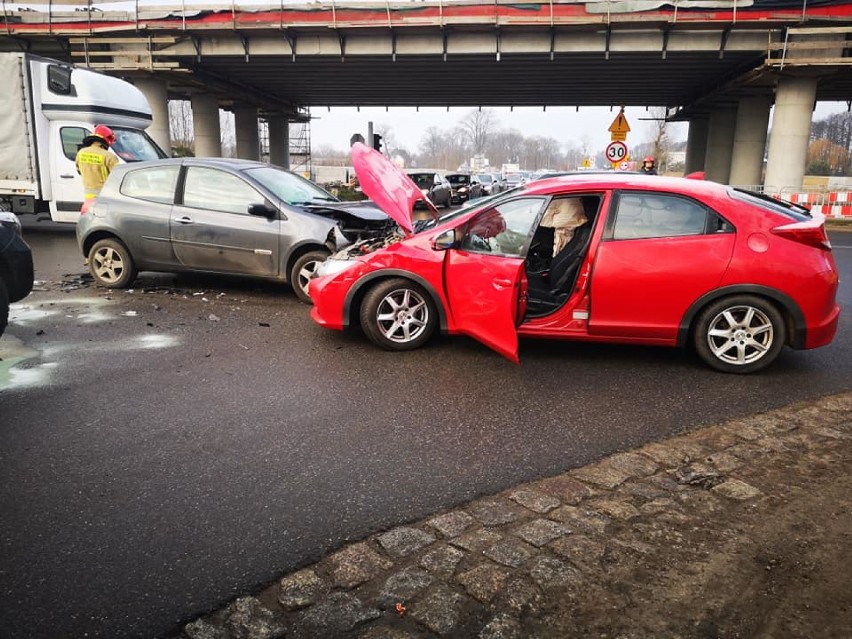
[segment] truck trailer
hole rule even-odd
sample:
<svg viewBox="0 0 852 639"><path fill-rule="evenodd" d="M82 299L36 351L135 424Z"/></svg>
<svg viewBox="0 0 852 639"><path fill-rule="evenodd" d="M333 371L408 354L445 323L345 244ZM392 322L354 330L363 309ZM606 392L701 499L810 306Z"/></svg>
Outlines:
<svg viewBox="0 0 852 639"><path fill-rule="evenodd" d="M96 124L105 124L115 131L116 141L112 148L122 162L152 160L167 156L144 131L152 122L151 108L141 91L126 81L52 60L24 53L0 52L0 84L5 88L0 94L0 209L20 214L49 214L52 220L60 222L76 222L84 199L82 182L76 170L75 158L84 138L90 134Z"/></svg>

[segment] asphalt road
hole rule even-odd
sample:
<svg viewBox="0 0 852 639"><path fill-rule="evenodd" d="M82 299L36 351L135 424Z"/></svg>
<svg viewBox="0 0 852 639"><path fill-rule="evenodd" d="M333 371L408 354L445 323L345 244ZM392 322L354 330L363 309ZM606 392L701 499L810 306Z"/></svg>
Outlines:
<svg viewBox="0 0 852 639"><path fill-rule="evenodd" d="M809 353L787 350L767 373L751 376L729 376L710 371L689 354L663 349L528 341L521 344L521 366L515 366L470 339L440 337L420 351L395 355L372 348L362 336L333 333L315 326L287 287L250 282L144 275L131 293L76 286L73 275L84 272L71 231L39 224L24 231L34 250L40 289L14 308L12 325L0 344L0 562L0 638L155 637L241 593L249 592L353 539L510 486L578 466L606 454L706 424L852 388L852 316L847 309L834 344ZM840 304L852 307L852 233L832 235L841 276Z"/></svg>

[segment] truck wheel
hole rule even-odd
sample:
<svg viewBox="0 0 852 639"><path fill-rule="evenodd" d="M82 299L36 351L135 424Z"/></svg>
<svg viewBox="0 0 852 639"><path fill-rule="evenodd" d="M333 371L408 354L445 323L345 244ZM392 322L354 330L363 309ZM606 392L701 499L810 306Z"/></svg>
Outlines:
<svg viewBox="0 0 852 639"><path fill-rule="evenodd" d="M3 334L8 324L9 304L9 296L4 281L0 278L0 337Z"/></svg>
<svg viewBox="0 0 852 639"><path fill-rule="evenodd" d="M137 271L131 255L125 245L116 239L111 238L101 240L95 243L89 251L89 263L90 271L97 284L110 288L126 288L136 279Z"/></svg>

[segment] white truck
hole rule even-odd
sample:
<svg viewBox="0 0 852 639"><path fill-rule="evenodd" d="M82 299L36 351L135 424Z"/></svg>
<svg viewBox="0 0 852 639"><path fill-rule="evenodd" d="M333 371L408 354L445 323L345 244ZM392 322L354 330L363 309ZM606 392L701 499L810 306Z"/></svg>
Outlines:
<svg viewBox="0 0 852 639"><path fill-rule="evenodd" d="M95 124L105 124L114 130L117 139L112 149L123 162L157 159L167 157L143 130L151 124L152 116L149 104L139 89L120 79L74 67L68 64L23 53L0 53L0 115L0 209L20 214L48 213L55 222L76 222L84 199L82 182L76 170L75 156L84 138L92 132Z"/></svg>

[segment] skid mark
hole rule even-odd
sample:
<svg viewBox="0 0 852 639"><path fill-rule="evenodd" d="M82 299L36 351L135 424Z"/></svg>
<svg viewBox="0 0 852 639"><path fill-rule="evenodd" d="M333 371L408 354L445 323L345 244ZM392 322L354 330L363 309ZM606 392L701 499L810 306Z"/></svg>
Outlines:
<svg viewBox="0 0 852 639"><path fill-rule="evenodd" d="M116 316L107 312L104 308L114 303L98 297L69 298L58 298L35 302L27 302L10 305L10 323L26 327L31 326L48 318L62 316L89 324L102 322L112 319Z"/></svg>
<svg viewBox="0 0 852 639"><path fill-rule="evenodd" d="M47 386L88 362L116 353L121 353L162 350L178 346L181 342L176 336L160 333L122 335L109 339L99 337L97 341L51 340L44 344L37 350L25 344L8 331L0 340L0 391L5 389ZM32 327L47 318L64 317L88 324L106 321L117 317L103 309L112 303L98 298L78 298L73 300L50 300L36 304L15 304L10 309L10 326Z"/></svg>
<svg viewBox="0 0 852 639"><path fill-rule="evenodd" d="M38 356L39 352L25 345L21 340L6 332L0 340L0 390L40 383L47 371L36 370L40 367L32 368L19 368L18 364Z"/></svg>

